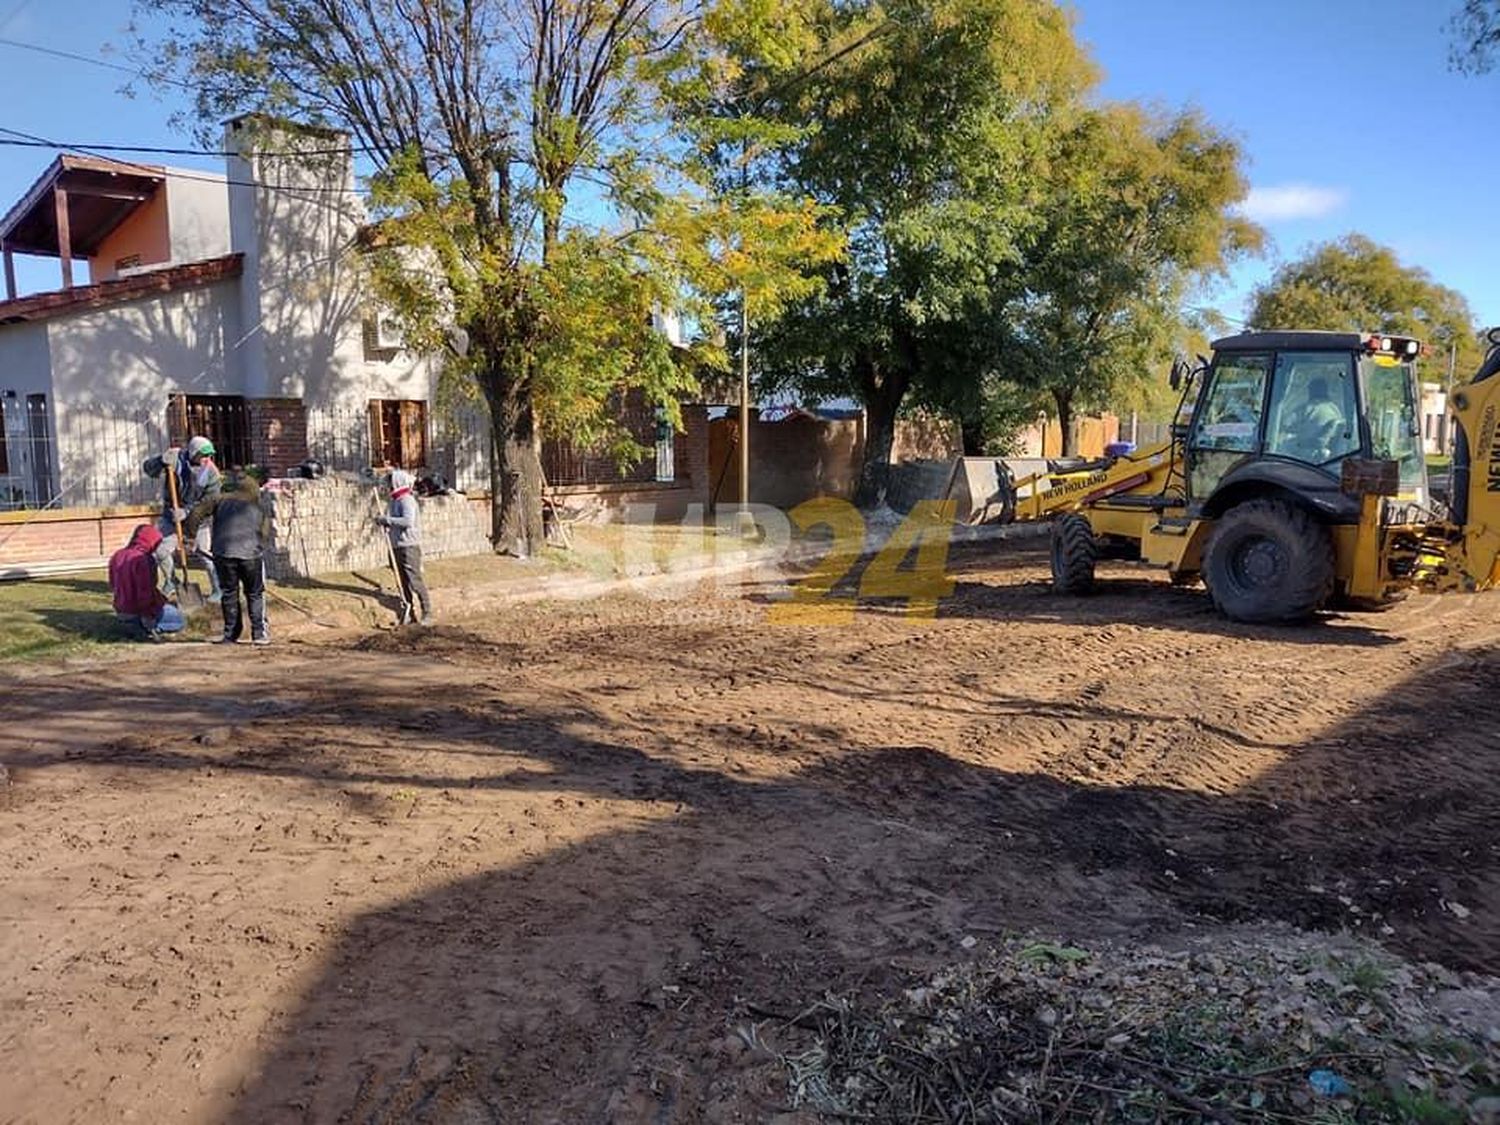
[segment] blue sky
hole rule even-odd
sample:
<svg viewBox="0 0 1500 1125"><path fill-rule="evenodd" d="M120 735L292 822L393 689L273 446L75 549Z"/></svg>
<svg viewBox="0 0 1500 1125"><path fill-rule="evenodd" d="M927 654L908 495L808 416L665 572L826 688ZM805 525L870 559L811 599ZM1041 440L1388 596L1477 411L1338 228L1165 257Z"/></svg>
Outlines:
<svg viewBox="0 0 1500 1125"><path fill-rule="evenodd" d="M1198 0L1075 0L1076 30L1104 71L1104 95L1171 106L1194 105L1241 142L1248 156L1252 212L1275 240L1266 258L1242 265L1211 302L1232 315L1243 315L1244 295L1282 260L1297 256L1311 244L1359 230L1466 295L1481 326L1500 325L1500 273L1494 262L1500 231L1493 186L1500 178L1500 70L1486 77L1466 77L1448 71L1446 19L1459 0Z"/></svg>
<svg viewBox="0 0 1500 1125"><path fill-rule="evenodd" d="M1448 71L1445 19L1458 0L1197 0L1075 0L1076 30L1104 72L1103 95L1173 107L1195 105L1244 144L1254 190L1250 208L1275 240L1266 258L1242 264L1209 301L1231 316L1244 316L1244 296L1281 261L1318 241L1361 230L1465 294L1482 325L1500 324L1500 271L1492 265L1500 224L1491 202L1500 173L1500 152L1493 140L1500 117L1500 73L1472 79ZM122 73L0 45L0 126L69 142L193 145L167 124L180 99L160 100L152 92L121 98ZM130 9L123 0L0 0L0 36L123 63L107 46L122 43ZM0 147L0 210L16 200L52 157L48 151ZM59 285L56 262L20 258L18 271L23 291ZM184 157L166 162L221 171L221 160Z"/></svg>

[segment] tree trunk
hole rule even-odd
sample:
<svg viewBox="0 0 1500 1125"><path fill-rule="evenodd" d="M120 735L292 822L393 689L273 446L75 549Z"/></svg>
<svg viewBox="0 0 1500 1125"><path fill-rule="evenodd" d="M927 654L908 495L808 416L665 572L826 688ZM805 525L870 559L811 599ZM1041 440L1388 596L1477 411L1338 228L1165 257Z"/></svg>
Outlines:
<svg viewBox="0 0 1500 1125"><path fill-rule="evenodd" d="M983 420L977 417L967 416L960 420L962 447L962 453L966 456L982 456L985 452L985 437Z"/></svg>
<svg viewBox="0 0 1500 1125"><path fill-rule="evenodd" d="M865 361L857 377L862 388L866 415L866 429L862 463L854 497L855 506L862 508L871 508L883 503L889 483L891 455L897 414L909 382L906 376L890 372L878 376L872 362Z"/></svg>
<svg viewBox="0 0 1500 1125"><path fill-rule="evenodd" d="M491 542L496 553L528 558L543 542L542 493L543 480L539 443L530 396L502 373L491 372L481 380L489 407L491 444L490 477L492 531Z"/></svg>
<svg viewBox="0 0 1500 1125"><path fill-rule="evenodd" d="M1071 393L1060 389L1054 389L1053 395L1057 410L1057 415L1061 436L1061 456L1074 456L1075 444L1072 426Z"/></svg>
<svg viewBox="0 0 1500 1125"><path fill-rule="evenodd" d="M877 507L883 502L889 483L890 458L894 440L894 412L881 409L877 401L867 404L864 455L854 497L854 504L861 509Z"/></svg>

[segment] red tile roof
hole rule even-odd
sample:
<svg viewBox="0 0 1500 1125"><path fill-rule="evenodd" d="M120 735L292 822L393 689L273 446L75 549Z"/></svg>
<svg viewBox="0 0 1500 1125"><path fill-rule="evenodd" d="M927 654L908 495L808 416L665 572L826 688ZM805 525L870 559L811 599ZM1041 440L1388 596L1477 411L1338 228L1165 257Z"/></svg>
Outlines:
<svg viewBox="0 0 1500 1125"><path fill-rule="evenodd" d="M0 303L0 326L11 323L37 321L84 310L104 307L185 289L189 289L241 276L244 255L235 253L220 257L152 270L95 284L29 295Z"/></svg>

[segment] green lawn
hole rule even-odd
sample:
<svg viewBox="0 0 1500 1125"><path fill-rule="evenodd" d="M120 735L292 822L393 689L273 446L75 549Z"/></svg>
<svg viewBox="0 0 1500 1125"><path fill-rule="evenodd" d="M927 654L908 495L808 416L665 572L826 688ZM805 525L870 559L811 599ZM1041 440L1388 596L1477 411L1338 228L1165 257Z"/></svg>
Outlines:
<svg viewBox="0 0 1500 1125"><path fill-rule="evenodd" d="M0 662L26 661L84 655L99 655L141 644L140 635L114 616L105 571L99 570L51 578L0 582ZM218 610L211 607L191 620L181 637L206 638L219 628ZM193 576L205 590L207 581L196 571Z"/></svg>
<svg viewBox="0 0 1500 1125"><path fill-rule="evenodd" d="M653 557L680 565L707 561L716 546L712 531L666 527L653 530L606 525L574 528L572 551L549 549L536 560L525 561L488 555L430 561L424 568L442 613L462 612L442 591L464 592L538 578L544 574L572 572L606 577L636 570ZM0 663L102 654L140 643L130 629L115 618L104 570L51 578L0 582ZM333 625L359 626L388 621L396 606L395 582L388 569L368 572L335 573L273 586L276 596L268 601L272 617L288 612L287 601L301 607L303 613ZM191 619L185 637L207 637L217 630L221 618L215 606ZM206 592L207 578L195 569L192 576Z"/></svg>
<svg viewBox="0 0 1500 1125"><path fill-rule="evenodd" d="M0 583L0 662L83 654L130 642L128 632L114 616L104 571L92 571L61 577Z"/></svg>

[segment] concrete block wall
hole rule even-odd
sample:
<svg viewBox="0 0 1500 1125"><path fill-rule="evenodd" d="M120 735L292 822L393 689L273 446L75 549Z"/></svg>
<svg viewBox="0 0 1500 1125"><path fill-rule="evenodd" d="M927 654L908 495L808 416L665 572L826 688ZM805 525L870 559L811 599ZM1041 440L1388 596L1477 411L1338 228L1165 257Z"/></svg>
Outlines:
<svg viewBox="0 0 1500 1125"><path fill-rule="evenodd" d="M375 517L388 510L387 493L370 483L344 477L327 477L316 480L276 480L262 492L262 501L272 518L272 537L266 556L267 573L273 578L308 577L333 571L380 570L389 566L383 530L374 523ZM487 553L491 549L472 505L460 494L417 499L421 513L424 559Z"/></svg>

